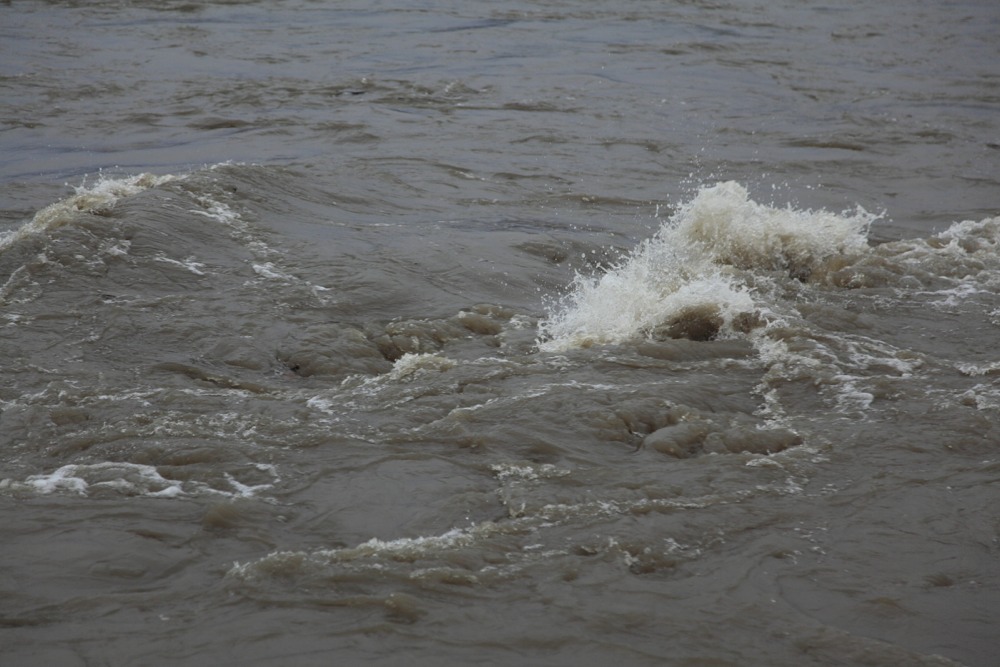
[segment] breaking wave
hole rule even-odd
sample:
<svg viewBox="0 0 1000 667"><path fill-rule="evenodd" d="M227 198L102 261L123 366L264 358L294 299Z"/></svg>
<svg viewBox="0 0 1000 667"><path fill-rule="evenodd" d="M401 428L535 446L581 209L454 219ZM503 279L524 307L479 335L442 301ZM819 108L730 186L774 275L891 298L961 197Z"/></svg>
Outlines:
<svg viewBox="0 0 1000 667"><path fill-rule="evenodd" d="M775 315L763 289L771 273L781 278L807 282L834 258L862 256L870 251L867 239L868 230L877 216L861 209L844 214L767 206L752 201L745 187L735 182L724 182L703 189L661 226L658 232L605 274L594 278L577 275L571 293L556 306L549 319L541 325L541 349L549 352L606 343L617 343L637 337L706 339L748 332Z"/></svg>

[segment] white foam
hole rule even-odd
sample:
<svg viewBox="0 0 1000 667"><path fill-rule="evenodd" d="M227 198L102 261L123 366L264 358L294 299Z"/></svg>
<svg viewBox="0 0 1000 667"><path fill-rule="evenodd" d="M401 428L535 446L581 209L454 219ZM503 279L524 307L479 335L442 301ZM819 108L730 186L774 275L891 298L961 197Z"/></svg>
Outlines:
<svg viewBox="0 0 1000 667"><path fill-rule="evenodd" d="M245 498L255 497L260 492L273 488L275 482L280 479L274 466L265 464L258 464L256 467L260 470L271 474L274 482L254 485L247 485L240 482L227 472L224 476L233 488L237 496Z"/></svg>
<svg viewBox="0 0 1000 667"><path fill-rule="evenodd" d="M666 237L677 236L698 247L716 263L754 269L793 269L810 266L827 257L840 254L868 252L867 234L871 224L878 217L859 208L852 213L836 214L827 211L797 210L788 207L781 209L756 203L749 199L749 192L736 182L725 182L701 190L690 203L682 207L672 219L675 231Z"/></svg>
<svg viewBox="0 0 1000 667"><path fill-rule="evenodd" d="M962 254L969 253L987 253L996 256L1000 250L1000 216L995 216L977 221L967 220L952 224L948 229L937 235L936 240L949 244L941 250L949 249L958 251Z"/></svg>
<svg viewBox="0 0 1000 667"><path fill-rule="evenodd" d="M596 278L577 276L570 294L540 326L543 341L538 347L547 352L604 343L616 343L652 332L659 325L667 323L689 312L700 311L721 319L721 334L733 333L733 319L742 314L767 313L769 308L747 282L747 272L761 276L773 270L805 275L822 261L837 254L867 252L867 230L876 217L862 210L842 215L821 211L802 211L764 206L750 200L746 188L731 181L702 189L693 200L679 209L652 238L642 244L616 267Z"/></svg>
<svg viewBox="0 0 1000 667"><path fill-rule="evenodd" d="M522 464L508 463L492 464L490 468L498 480L502 482L509 480L530 481L537 481L541 479L560 477L569 475L571 471L566 469L561 469L551 464L541 464L537 465L528 463Z"/></svg>
<svg viewBox="0 0 1000 667"><path fill-rule="evenodd" d="M895 347L883 341L863 336L855 335L845 336L840 339L839 344L845 349L850 365L855 368L865 370L873 368L882 368L889 374L894 373L901 377L911 377L924 363L922 359L909 353L903 349Z"/></svg>
<svg viewBox="0 0 1000 667"><path fill-rule="evenodd" d="M276 280L280 280L294 283L297 279L293 276L280 270L271 262L267 262L260 264L252 264L252 268L254 272L263 277Z"/></svg>
<svg viewBox="0 0 1000 667"><path fill-rule="evenodd" d="M444 356L432 353L417 354L413 353L407 353L396 360L388 376L391 380L399 380L408 379L422 371L433 371L442 372L450 369L457 365L455 361Z"/></svg>
<svg viewBox="0 0 1000 667"><path fill-rule="evenodd" d="M202 196L197 199L205 208L203 209L189 209L190 213L207 217L225 225L239 228L242 221L240 215L225 203L210 198L206 196Z"/></svg>
<svg viewBox="0 0 1000 667"><path fill-rule="evenodd" d="M980 376L1000 374L1000 361L985 364L965 363L957 363L956 367L962 374L973 377Z"/></svg>
<svg viewBox="0 0 1000 667"><path fill-rule="evenodd" d="M67 464L48 474L30 476L21 483L5 480L5 488L30 490L43 495L62 492L69 492L87 496L93 489L108 488L124 493L157 497L173 497L184 494L181 482L163 478L154 466L116 462L102 462L94 464Z"/></svg>
<svg viewBox="0 0 1000 667"><path fill-rule="evenodd" d="M403 538L386 541L374 538L356 546L334 549L320 549L309 552L293 551L276 551L257 561L244 563L234 562L226 576L241 578L253 577L260 569L265 571L273 564L308 561L327 564L374 560L374 566L379 568L378 559L414 560L444 551L471 545L483 537L499 531L498 524L487 522L466 528L454 528L438 535Z"/></svg>
<svg viewBox="0 0 1000 667"><path fill-rule="evenodd" d="M332 292L331 288L315 284L301 279L279 268L271 261L260 263L252 263L250 268L259 276L265 279L279 281L287 284L296 285L306 288L319 302L328 303L335 299L324 293ZM255 242L251 244L257 254L277 255L261 243Z"/></svg>
<svg viewBox="0 0 1000 667"><path fill-rule="evenodd" d="M860 386L866 378L846 375L837 375L832 378L836 383L837 390L836 397L837 410L841 412L867 411L875 399L873 394L863 390Z"/></svg>
<svg viewBox="0 0 1000 667"><path fill-rule="evenodd" d="M982 411L1000 409L1000 390L991 385L983 384L977 384L972 388L964 392L959 398L960 402Z"/></svg>
<svg viewBox="0 0 1000 667"><path fill-rule="evenodd" d="M721 504L739 503L759 493L781 495L802 494L802 486L790 477L773 484L757 485L751 488L687 498L590 499L579 503L550 503L513 512L503 521L486 521L432 535L383 540L374 538L353 546L328 549L274 551L257 560L234 563L225 576L247 582L295 573L344 568L356 571L360 569L397 574L416 580L436 571L452 573L458 571L448 553L509 536L532 541L519 548L511 549L504 545L502 560L491 559L478 570L462 565L460 572L472 584L481 576L509 574L536 560L564 555L568 552L562 547L547 549L547 530L570 522L591 524L594 519L659 511L693 510ZM549 466L499 464L492 467L498 478L543 483L543 478L563 476L569 472ZM788 450L775 456L790 464L798 454ZM669 551L687 550L687 546L671 541L665 541Z"/></svg>
<svg viewBox="0 0 1000 667"><path fill-rule="evenodd" d="M202 263L194 261L194 257L189 257L182 261L173 259L160 254L153 259L158 262L174 265L187 270L196 275L201 276L206 275L202 269L205 265Z"/></svg>
<svg viewBox="0 0 1000 667"><path fill-rule="evenodd" d="M943 308L951 308L959 306L965 301L977 294L986 293L986 291L973 284L966 282L962 282L955 287L950 289L933 292L934 295L941 295L943 298L930 302L931 305Z"/></svg>
<svg viewBox="0 0 1000 667"><path fill-rule="evenodd" d="M0 252L18 239L66 224L73 216L83 212L97 212L110 209L121 199L177 179L173 174L160 176L144 173L135 176L120 178L112 178L100 175L96 183L89 187L85 185L76 186L74 195L49 205L37 212L30 221L14 232L0 237Z"/></svg>
<svg viewBox="0 0 1000 667"><path fill-rule="evenodd" d="M181 481L164 478L154 466L124 462L100 462L89 464L67 464L48 474L31 475L22 481L7 479L0 480L0 490L27 492L43 495L66 493L89 496L102 490L109 490L125 495L166 498L206 494L233 497L259 497L260 493L273 487L280 479L275 467L267 464L258 464L256 469L271 474L272 482L254 485L244 485L227 472L224 476L234 491L223 491L197 481Z"/></svg>

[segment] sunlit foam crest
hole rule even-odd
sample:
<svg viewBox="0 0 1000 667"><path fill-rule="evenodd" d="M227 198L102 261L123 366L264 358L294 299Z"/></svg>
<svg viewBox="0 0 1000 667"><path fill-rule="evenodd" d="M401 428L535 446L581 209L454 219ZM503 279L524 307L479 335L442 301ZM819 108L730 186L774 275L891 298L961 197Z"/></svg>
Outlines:
<svg viewBox="0 0 1000 667"><path fill-rule="evenodd" d="M834 255L867 252L867 231L876 216L859 209L851 214L838 215L824 211L801 211L790 208L780 209L752 202L745 187L731 181L702 189L692 201L684 205L652 237L604 275L594 278L577 276L570 292L541 326L543 351L556 351L602 343L616 343L639 336L663 335L692 337L734 334L745 329L769 309L745 282L745 272L782 272L793 278L804 279L825 260Z"/></svg>

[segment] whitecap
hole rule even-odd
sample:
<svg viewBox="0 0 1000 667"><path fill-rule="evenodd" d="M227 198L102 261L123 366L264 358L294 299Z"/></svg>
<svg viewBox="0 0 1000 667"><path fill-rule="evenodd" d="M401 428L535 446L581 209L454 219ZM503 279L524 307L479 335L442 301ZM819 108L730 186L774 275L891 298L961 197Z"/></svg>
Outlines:
<svg viewBox="0 0 1000 667"><path fill-rule="evenodd" d="M745 187L731 181L704 188L660 227L657 233L609 271L598 277L577 276L569 294L541 325L540 350L557 351L597 344L618 343L641 336L708 338L739 334L773 317L770 306L749 279L754 276L764 279L775 270L792 279L805 279L827 259L837 255L868 252L867 232L876 217L860 209L848 214L775 208L751 201Z"/></svg>

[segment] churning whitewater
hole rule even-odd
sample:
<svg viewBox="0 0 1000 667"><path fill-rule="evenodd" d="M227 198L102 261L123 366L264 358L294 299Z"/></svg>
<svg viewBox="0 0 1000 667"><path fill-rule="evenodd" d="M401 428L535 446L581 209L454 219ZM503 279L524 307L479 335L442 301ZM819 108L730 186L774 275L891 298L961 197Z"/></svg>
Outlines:
<svg viewBox="0 0 1000 667"><path fill-rule="evenodd" d="M838 2L507 2L384 6L361 2L92 2L15 0L1 10L0 77L6 109L0 123L0 665L535 665L993 667L1000 588L1000 216L997 10L994 2L910 0L906 7Z"/></svg>
<svg viewBox="0 0 1000 667"><path fill-rule="evenodd" d="M864 560L865 530L840 545L838 531L858 529L832 512L819 532L798 514L811 503L829 504L858 483L840 467L870 471L887 445L919 460L947 450L951 463L935 465L944 477L996 466L985 458L997 435L996 361L955 338L945 355L918 330L950 321L994 329L1000 320L998 218L956 224L935 237L870 244L866 235L878 218L862 210L842 214L762 205L734 181L705 186L673 213L650 238L602 267L579 268L562 298L536 290L490 303L493 280L467 284L449 314L403 305L395 317L374 298L397 277L370 272L394 261L392 250L343 258L341 243L305 246L277 236L264 211L231 196L267 179L268 167L224 165L185 175L100 180L43 209L4 241L6 352L20 389L5 393L2 424L11 459L0 488L14 502L36 503L48 495L97 502L195 502L208 534L278 529L229 561L210 557L203 585L259 604L382 609L390 622L412 624L443 613L466 596L506 600L523 615L537 603L535 596L509 597L529 581L622 586L630 575L665 593L690 577L703 577L745 549L775 559L792 599L833 560ZM538 275L567 263L514 237L503 262L533 261ZM788 599L777 615L811 642L823 642ZM703 605L737 585L720 572L697 593ZM327 267L353 262L362 282L330 280ZM409 277L412 294L434 288L448 271ZM67 304L61 286L69 284L86 299ZM301 203L274 189L282 208ZM63 332L48 325L55 318L72 323ZM913 440L930 429L941 441ZM924 578L956 577L930 568ZM896 556L912 547L899 535ZM895 652L865 647L888 661ZM353 244L372 237L356 229ZM51 350L64 349L55 370ZM950 503L978 502L976 493Z"/></svg>
<svg viewBox="0 0 1000 667"><path fill-rule="evenodd" d="M707 339L744 333L767 320L766 313L780 320L781 306L767 299L769 272L778 271L781 279L790 278L808 281L834 263L848 261L868 250L866 235L874 217L861 210L851 216L808 211L780 210L752 202L744 186L729 181L702 190L690 203L683 205L652 239L644 242L622 264L596 278L578 276L568 304L541 327L552 340L542 343L543 350L556 351L571 345L621 342L637 336Z"/></svg>

